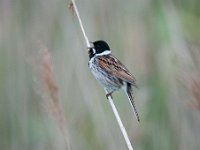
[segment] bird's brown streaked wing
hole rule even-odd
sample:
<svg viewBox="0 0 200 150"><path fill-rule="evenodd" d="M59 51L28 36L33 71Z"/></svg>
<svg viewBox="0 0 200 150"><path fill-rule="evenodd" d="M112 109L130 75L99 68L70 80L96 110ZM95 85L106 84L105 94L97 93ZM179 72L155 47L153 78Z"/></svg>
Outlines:
<svg viewBox="0 0 200 150"><path fill-rule="evenodd" d="M118 59L111 55L102 55L104 56L100 56L96 57L97 62L102 69L106 72L112 75L129 83L137 87L135 78L134 77L128 70Z"/></svg>

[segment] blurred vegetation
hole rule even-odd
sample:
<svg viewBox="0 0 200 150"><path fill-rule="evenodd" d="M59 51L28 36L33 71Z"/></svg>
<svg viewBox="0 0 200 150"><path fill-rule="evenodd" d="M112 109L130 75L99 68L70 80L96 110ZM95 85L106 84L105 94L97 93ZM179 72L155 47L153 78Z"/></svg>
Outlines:
<svg viewBox="0 0 200 150"><path fill-rule="evenodd" d="M54 72L58 87L60 100L65 116L70 144L72 150L120 150L127 149L119 128L103 91L91 74L87 66L88 58L87 50L76 17L67 7L67 2L63 0L0 0L0 150L21 150L66 149L62 134L57 123L48 110L46 98L47 93L42 87L38 74L34 70L32 64L40 55L38 41L47 47L52 56ZM199 128L200 124L200 30L200 0L194 0L123 0L76 0L87 33L91 41L102 39L109 43L113 54L119 58L130 70L136 77L139 87L134 91L135 99L142 122L138 124L134 117L126 96L121 92L115 92L114 101L118 109L135 150L200 150L200 132ZM34 67L41 68L38 62Z"/></svg>

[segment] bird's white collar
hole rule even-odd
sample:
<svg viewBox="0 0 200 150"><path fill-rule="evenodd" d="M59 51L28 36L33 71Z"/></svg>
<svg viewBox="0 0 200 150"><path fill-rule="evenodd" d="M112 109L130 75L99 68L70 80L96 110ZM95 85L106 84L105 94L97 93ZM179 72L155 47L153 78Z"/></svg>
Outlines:
<svg viewBox="0 0 200 150"><path fill-rule="evenodd" d="M107 50L103 52L98 54L95 54L95 56L101 56L111 54L111 51L109 50Z"/></svg>
<svg viewBox="0 0 200 150"><path fill-rule="evenodd" d="M107 55L111 54L111 51L109 50L107 50L101 53L97 54L95 54L89 61L89 62L93 62L95 57L100 56Z"/></svg>

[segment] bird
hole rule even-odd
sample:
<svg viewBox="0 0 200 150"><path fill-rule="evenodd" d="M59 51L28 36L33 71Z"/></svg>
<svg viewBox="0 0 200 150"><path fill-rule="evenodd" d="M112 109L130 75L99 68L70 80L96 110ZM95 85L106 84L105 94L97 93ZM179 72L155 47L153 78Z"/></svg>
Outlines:
<svg viewBox="0 0 200 150"><path fill-rule="evenodd" d="M109 46L106 41L101 40L97 40L99 41L89 42L93 44L93 46L89 47L88 46L88 51L89 59L88 66L90 70L96 79L100 84L107 91L106 98L107 96L107 100L110 95L112 99L112 94L117 90L123 89L127 96L132 107L134 111L135 116L138 122L140 122L140 118L138 112L136 108L136 105L134 101L133 92L133 87L137 87L136 80L135 78L130 72L116 57L111 54L111 51Z"/></svg>

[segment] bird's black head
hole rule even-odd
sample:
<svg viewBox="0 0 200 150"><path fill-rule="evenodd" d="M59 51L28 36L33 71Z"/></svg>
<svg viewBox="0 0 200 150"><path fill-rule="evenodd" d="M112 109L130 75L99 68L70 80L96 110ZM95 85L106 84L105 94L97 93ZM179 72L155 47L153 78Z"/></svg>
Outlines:
<svg viewBox="0 0 200 150"><path fill-rule="evenodd" d="M107 50L110 51L110 48L106 42L102 40L97 41L93 42L94 47L96 51L96 54L99 54Z"/></svg>
<svg viewBox="0 0 200 150"><path fill-rule="evenodd" d="M97 54L103 54L103 52L108 51L110 51L110 48L108 44L104 41L102 40L97 41L93 42L94 47L90 48L89 51L89 57L90 59Z"/></svg>

